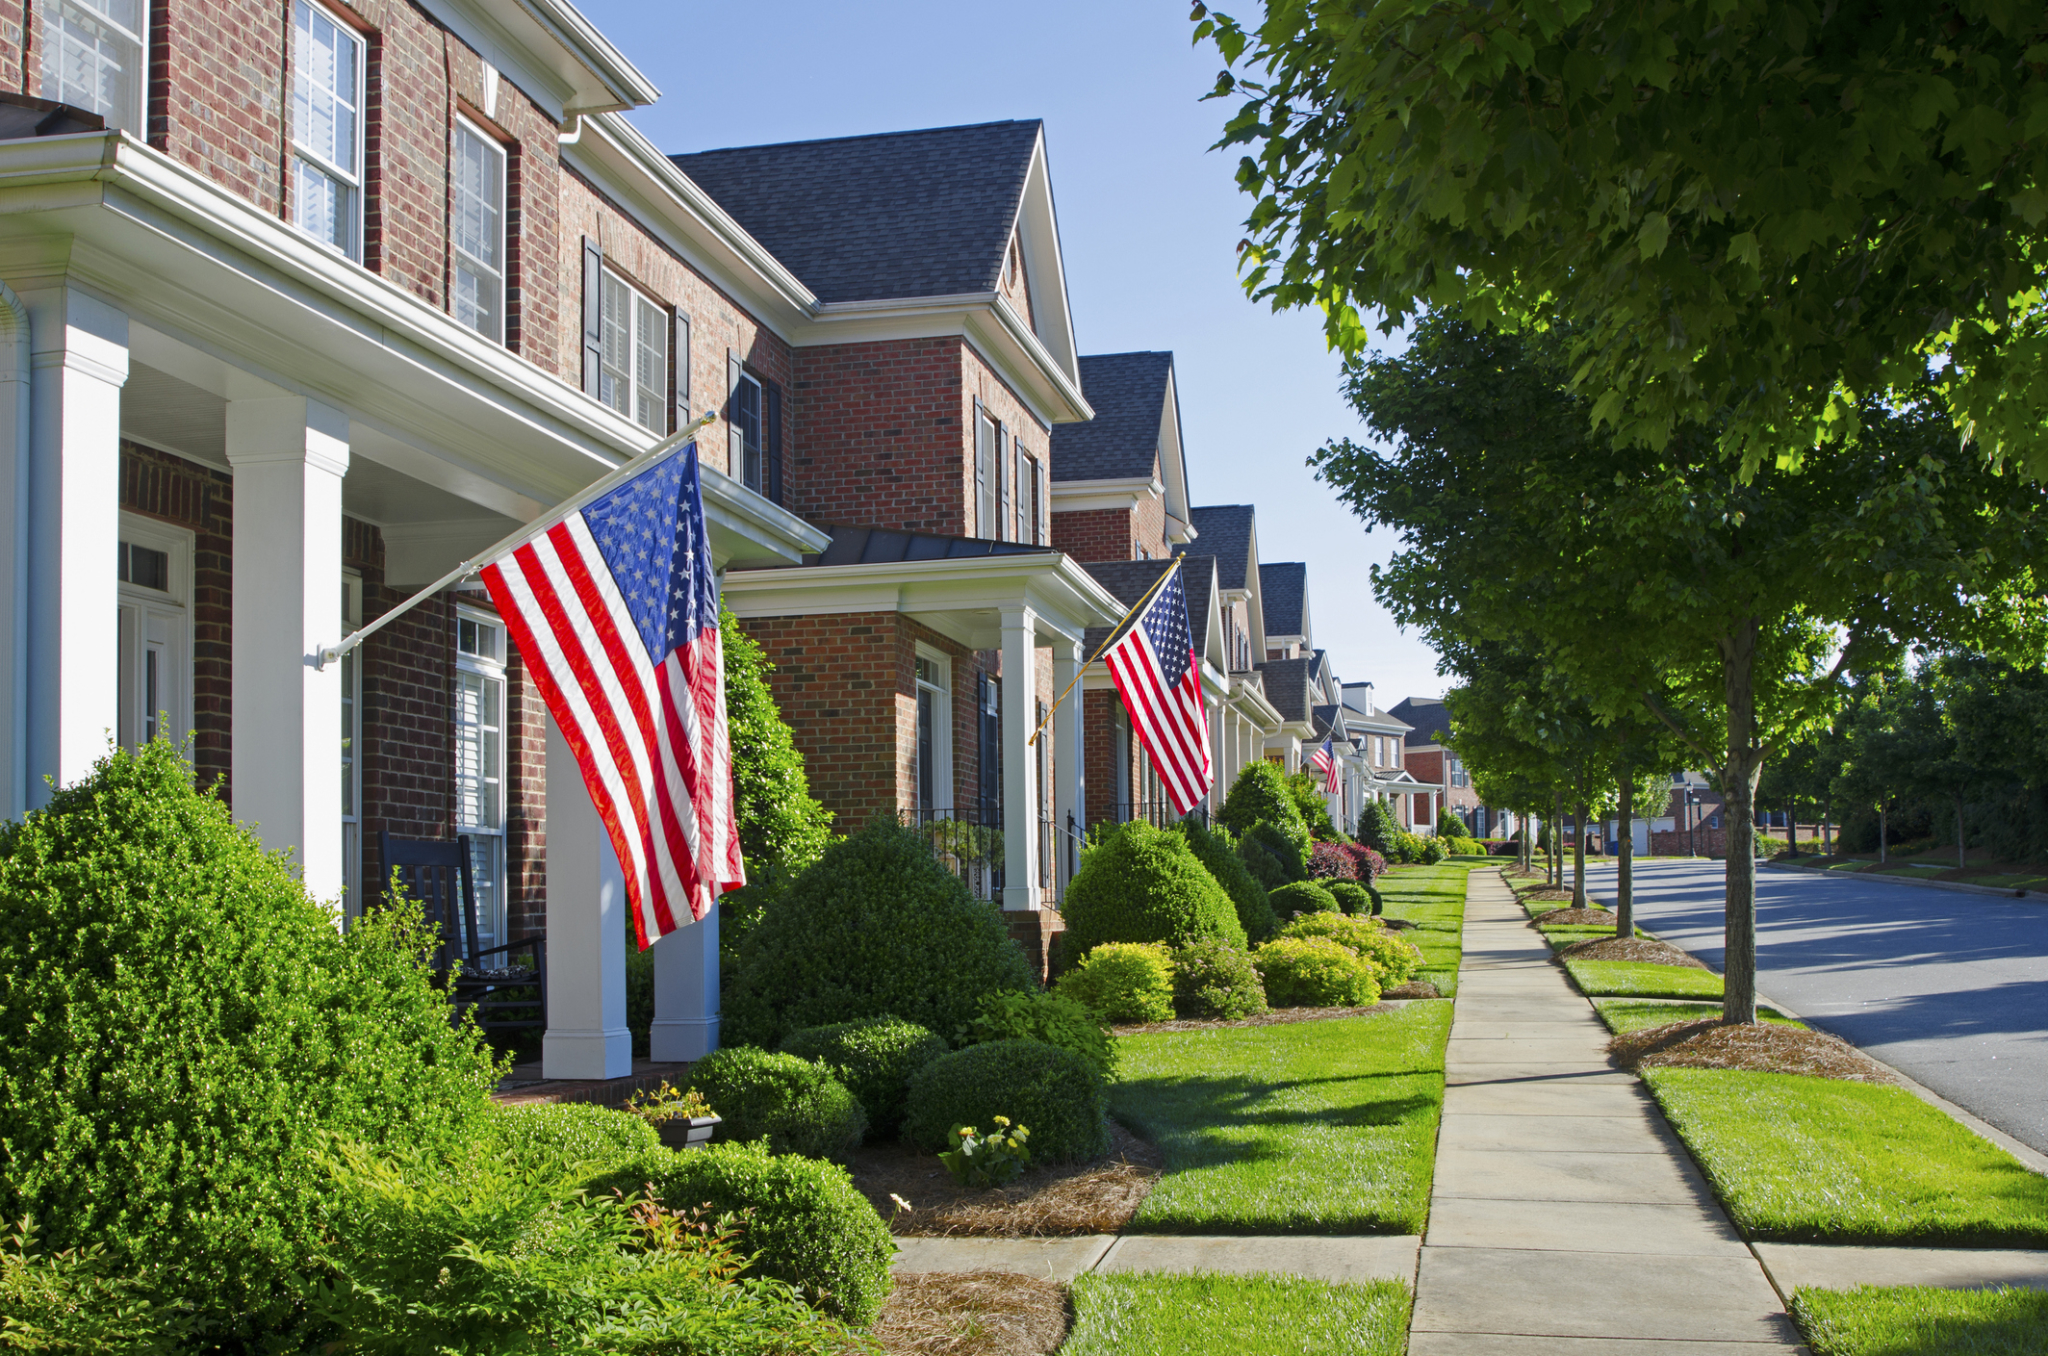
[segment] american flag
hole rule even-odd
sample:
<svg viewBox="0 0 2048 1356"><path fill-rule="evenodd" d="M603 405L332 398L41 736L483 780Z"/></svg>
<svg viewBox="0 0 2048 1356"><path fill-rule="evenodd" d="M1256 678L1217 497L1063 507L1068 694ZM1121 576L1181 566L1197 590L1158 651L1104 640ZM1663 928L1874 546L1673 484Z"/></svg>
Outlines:
<svg viewBox="0 0 2048 1356"><path fill-rule="evenodd" d="M1103 655L1131 720L1178 813L1186 815L1207 795L1214 779L1198 665L1193 649L1184 589L1177 560L1169 574L1123 637Z"/></svg>
<svg viewBox="0 0 2048 1356"><path fill-rule="evenodd" d="M1324 789L1326 793L1335 793L1339 788L1339 764L1335 755L1333 739L1328 739L1311 755L1310 762L1313 767L1324 774Z"/></svg>
<svg viewBox="0 0 2048 1356"><path fill-rule="evenodd" d="M666 456L483 568L482 577L548 707L571 747L619 861L640 947L705 915L719 894L746 883L734 815L717 586L704 516L695 443L680 455Z"/></svg>

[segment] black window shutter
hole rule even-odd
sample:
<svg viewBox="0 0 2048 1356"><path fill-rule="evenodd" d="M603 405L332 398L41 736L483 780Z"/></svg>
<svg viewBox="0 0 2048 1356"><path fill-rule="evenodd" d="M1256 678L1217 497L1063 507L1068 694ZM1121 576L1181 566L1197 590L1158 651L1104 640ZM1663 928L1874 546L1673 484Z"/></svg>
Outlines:
<svg viewBox="0 0 2048 1356"><path fill-rule="evenodd" d="M602 252L596 241L586 235L583 239L582 363L582 386L585 393L594 397L599 394L602 357Z"/></svg>
<svg viewBox="0 0 2048 1356"><path fill-rule="evenodd" d="M690 352L691 325L689 318L678 312L675 317L671 349L674 366L673 386L674 396L674 418L673 431L680 431L690 421Z"/></svg>
<svg viewBox="0 0 2048 1356"><path fill-rule="evenodd" d="M728 459L727 474L743 482L745 474L743 447L736 444L742 436L736 418L738 412L734 398L740 386L742 377L742 364L734 351L728 348L728 390L724 410L728 431Z"/></svg>
<svg viewBox="0 0 2048 1356"><path fill-rule="evenodd" d="M781 390L777 383L764 379L762 383L764 400L764 441L766 493L769 500L779 505L783 503L782 476L783 447Z"/></svg>
<svg viewBox="0 0 2048 1356"><path fill-rule="evenodd" d="M984 438L984 416L981 401L976 397L973 404L974 422L972 446L974 458L974 498L969 536L986 537L990 535L990 524L983 521L983 505L987 500L988 480L992 472L988 464L990 451Z"/></svg>
<svg viewBox="0 0 2048 1356"><path fill-rule="evenodd" d="M992 535L999 539L1006 540L1014 538L1011 478L1008 469L1013 441L999 422L996 426L995 459L997 477L996 530Z"/></svg>
<svg viewBox="0 0 2048 1356"><path fill-rule="evenodd" d="M1002 782L1000 721L1000 684L994 677L984 674L978 676L979 736L979 775L982 809L992 813L1000 807Z"/></svg>

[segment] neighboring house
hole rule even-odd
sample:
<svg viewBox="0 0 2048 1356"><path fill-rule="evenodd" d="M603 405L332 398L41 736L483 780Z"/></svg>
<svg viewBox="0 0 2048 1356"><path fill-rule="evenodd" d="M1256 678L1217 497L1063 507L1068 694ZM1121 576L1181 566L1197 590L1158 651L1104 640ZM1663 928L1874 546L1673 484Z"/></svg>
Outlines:
<svg viewBox="0 0 2048 1356"><path fill-rule="evenodd" d="M1077 560L1092 562L1164 559L1194 539L1172 353L1168 351L1083 356L1079 361L1081 385L1095 417L1054 429L1051 441L1052 544Z"/></svg>
<svg viewBox="0 0 2048 1356"><path fill-rule="evenodd" d="M1215 558L1219 622L1230 684L1214 717L1216 731L1217 805L1246 764L1266 758L1266 741L1278 733L1284 720L1267 694L1263 676L1256 667L1267 651L1255 511L1251 505L1213 505L1194 508L1191 519L1203 552Z"/></svg>
<svg viewBox="0 0 2048 1356"><path fill-rule="evenodd" d="M1410 697L1396 704L1390 713L1412 726L1405 739L1405 765L1417 780L1441 787L1436 806L1428 812L1427 821L1433 826L1437 809L1448 808L1476 835L1485 835L1494 828L1493 819L1472 787L1470 775L1449 743L1450 714L1443 700Z"/></svg>
<svg viewBox="0 0 2048 1356"><path fill-rule="evenodd" d="M1264 615L1265 657L1270 660L1297 659L1312 651L1313 641L1309 618L1306 565L1298 561L1259 565L1259 575Z"/></svg>
<svg viewBox="0 0 2048 1356"><path fill-rule="evenodd" d="M1342 687L1349 724L1360 733L1366 762L1373 778L1366 794L1392 805L1397 824L1410 831L1426 834L1434 831L1434 797L1443 790L1439 782L1421 780L1407 765L1407 741L1415 732L1412 725L1375 705L1375 687L1371 682L1348 683Z"/></svg>

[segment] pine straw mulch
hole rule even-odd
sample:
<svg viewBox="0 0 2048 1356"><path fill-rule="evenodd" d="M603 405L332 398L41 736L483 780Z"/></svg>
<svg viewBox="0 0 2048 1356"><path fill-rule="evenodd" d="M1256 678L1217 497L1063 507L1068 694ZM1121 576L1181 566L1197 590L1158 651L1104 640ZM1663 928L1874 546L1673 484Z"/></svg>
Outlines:
<svg viewBox="0 0 2048 1356"><path fill-rule="evenodd" d="M1001 1188L975 1189L957 1184L937 1157L901 1143L874 1144L856 1151L849 1160L854 1183L899 1236L1026 1237L1115 1233L1127 1224L1161 1172L1164 1160L1153 1146L1112 1121L1110 1153L1082 1164L1046 1163L1031 1167L1014 1182ZM913 1209L902 1211L894 1205L892 1194L908 1201Z"/></svg>
<svg viewBox="0 0 2048 1356"><path fill-rule="evenodd" d="M1069 1332L1069 1312L1065 1287L1047 1279L1005 1271L896 1273L894 1288L872 1333L890 1356L1045 1356L1056 1351Z"/></svg>
<svg viewBox="0 0 2048 1356"><path fill-rule="evenodd" d="M1574 943L1561 949L1559 956L1592 960L1660 964L1703 969L1709 968L1697 958L1677 947L1661 942L1644 939L1596 938Z"/></svg>
<svg viewBox="0 0 2048 1356"><path fill-rule="evenodd" d="M1117 1036L1166 1032L1183 1032L1289 1024L1349 1017L1369 1016L1399 1010L1383 1003L1359 1007L1302 1007L1275 1009L1261 1015L1231 1020L1177 1019L1112 1027ZM1398 997L1407 995L1389 994L1385 997Z"/></svg>
<svg viewBox="0 0 2048 1356"><path fill-rule="evenodd" d="M1574 897L1571 889L1563 888L1538 887L1534 889L1518 891L1518 898L1524 901L1545 902L1562 902L1569 903Z"/></svg>
<svg viewBox="0 0 2048 1356"><path fill-rule="evenodd" d="M1403 999L1440 999L1443 995L1434 983L1426 980L1415 979L1385 990L1381 994L1382 1000Z"/></svg>
<svg viewBox="0 0 2048 1356"><path fill-rule="evenodd" d="M1622 1068L1669 1067L1746 1070L1796 1074L1840 1080L1887 1084L1896 1082L1889 1069L1850 1045L1825 1033L1778 1024L1724 1025L1717 1017L1666 1024L1614 1037L1608 1046L1612 1060Z"/></svg>
<svg viewBox="0 0 2048 1356"><path fill-rule="evenodd" d="M1553 910L1537 915L1533 921L1542 926L1585 925L1612 926L1616 925L1616 916L1611 910L1588 908L1566 908Z"/></svg>

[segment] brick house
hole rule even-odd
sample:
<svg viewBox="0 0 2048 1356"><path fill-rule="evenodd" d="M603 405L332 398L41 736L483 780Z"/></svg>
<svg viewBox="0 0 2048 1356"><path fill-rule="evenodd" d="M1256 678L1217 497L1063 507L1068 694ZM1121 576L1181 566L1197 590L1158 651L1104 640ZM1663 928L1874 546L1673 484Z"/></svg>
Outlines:
<svg viewBox="0 0 2048 1356"><path fill-rule="evenodd" d="M1446 738L1451 724L1448 709L1440 699L1405 698L1391 709L1391 714L1412 726L1405 738L1405 765L1413 777L1436 788L1432 795L1418 798L1419 822L1427 822L1433 832L1438 810L1448 808L1475 834L1485 834L1495 827L1471 784L1470 776ZM1433 801L1426 809L1420 802Z"/></svg>

